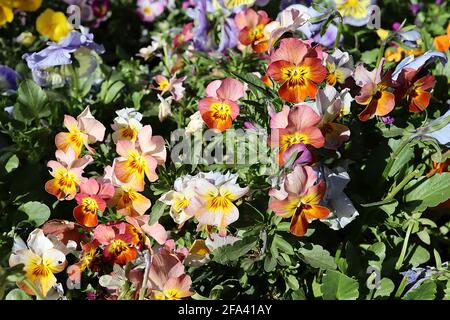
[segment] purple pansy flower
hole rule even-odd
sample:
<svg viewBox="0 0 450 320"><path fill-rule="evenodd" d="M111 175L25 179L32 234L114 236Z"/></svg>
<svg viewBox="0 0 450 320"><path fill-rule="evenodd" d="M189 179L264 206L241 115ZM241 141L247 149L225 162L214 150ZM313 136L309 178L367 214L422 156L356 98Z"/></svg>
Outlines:
<svg viewBox="0 0 450 320"><path fill-rule="evenodd" d="M17 72L9 67L4 65L0 65L0 93L3 92L13 92L17 90L17 81L19 76L18 76Z"/></svg>

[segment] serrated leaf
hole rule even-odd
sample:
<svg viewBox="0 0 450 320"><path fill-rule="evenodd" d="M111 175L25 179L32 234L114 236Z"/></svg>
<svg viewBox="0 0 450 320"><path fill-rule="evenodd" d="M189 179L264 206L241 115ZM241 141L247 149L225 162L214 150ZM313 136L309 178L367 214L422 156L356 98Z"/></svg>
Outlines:
<svg viewBox="0 0 450 320"><path fill-rule="evenodd" d="M450 173L444 173L440 174L436 174L430 178L422 177L407 185L409 191L405 198L406 205L414 212L421 212L430 207L434 207L450 199Z"/></svg>
<svg viewBox="0 0 450 320"><path fill-rule="evenodd" d="M302 260L307 264L314 268L318 268L326 270L336 270L337 266L334 259L327 250L325 250L322 246L318 245L312 245L312 249L308 249L304 247L300 248L299 251Z"/></svg>
<svg viewBox="0 0 450 320"><path fill-rule="evenodd" d="M359 296L359 286L357 281L337 271L328 270L324 276L321 287L321 291L323 295L323 299L328 300L356 300Z"/></svg>
<svg viewBox="0 0 450 320"><path fill-rule="evenodd" d="M28 222L32 223L37 227L41 226L43 224L49 219L50 215L50 210L47 205L43 204L39 202L32 201L21 205L18 209L20 211L26 214L28 218Z"/></svg>

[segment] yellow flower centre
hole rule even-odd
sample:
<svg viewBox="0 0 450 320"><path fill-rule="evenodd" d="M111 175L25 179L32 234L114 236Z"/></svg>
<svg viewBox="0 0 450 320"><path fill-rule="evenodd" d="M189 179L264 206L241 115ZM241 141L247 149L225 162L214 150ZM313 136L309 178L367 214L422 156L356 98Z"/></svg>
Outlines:
<svg viewBox="0 0 450 320"><path fill-rule="evenodd" d="M83 211L86 212L93 214L96 214L99 208L96 200L90 197L85 197L87 198L83 198L82 201Z"/></svg>
<svg viewBox="0 0 450 320"><path fill-rule="evenodd" d="M285 67L281 68L281 75L282 79L286 82L288 82L289 86L300 86L304 85L306 79L309 78L310 70L310 68L305 66L287 66L289 67Z"/></svg>
<svg viewBox="0 0 450 320"><path fill-rule="evenodd" d="M137 198L138 197L138 193L134 190L130 188L123 190L122 198L121 199L124 205L124 206L128 206L132 204Z"/></svg>
<svg viewBox="0 0 450 320"><path fill-rule="evenodd" d="M178 212L182 210L188 206L190 202L186 197L180 197L176 199L174 203L174 210Z"/></svg>
<svg viewBox="0 0 450 320"><path fill-rule="evenodd" d="M138 131L136 128L129 126L121 129L121 134L122 138L124 138L128 140L135 141L137 136Z"/></svg>
<svg viewBox="0 0 450 320"><path fill-rule="evenodd" d="M264 29L265 25L261 24L258 24L258 25L250 30L248 35L251 41L254 42L260 40L264 38Z"/></svg>
<svg viewBox="0 0 450 320"><path fill-rule="evenodd" d="M145 6L143 10L144 14L148 16L152 14L152 8L149 6Z"/></svg>
<svg viewBox="0 0 450 320"><path fill-rule="evenodd" d="M109 246L108 251L114 255L117 256L121 254L123 252L128 250L128 244L124 241L120 239L114 239L116 240L112 240Z"/></svg>
<svg viewBox="0 0 450 320"><path fill-rule="evenodd" d="M136 151L131 151L129 154L128 163L128 167L130 171L138 173L139 175L143 175L147 166L147 162L143 156Z"/></svg>
<svg viewBox="0 0 450 320"><path fill-rule="evenodd" d="M223 195L222 194L216 195L210 193L208 196L207 206L209 210L213 212L217 211L221 211L226 213L230 211L231 211L233 205L231 199L231 195L227 193Z"/></svg>
<svg viewBox="0 0 450 320"><path fill-rule="evenodd" d="M160 82L159 83L159 90L163 91L164 90L168 88L170 84L170 82L166 79L165 79Z"/></svg>
<svg viewBox="0 0 450 320"><path fill-rule="evenodd" d="M60 168L56 171L55 176L55 183L57 187L65 193L69 193L75 189L76 189L77 182L78 180L76 175L72 172L65 168Z"/></svg>
<svg viewBox="0 0 450 320"><path fill-rule="evenodd" d="M345 17L349 16L354 18L357 19L361 19L365 18L368 14L367 8L370 3L370 0L338 0L337 2L336 0L336 5L337 9L341 15Z"/></svg>
<svg viewBox="0 0 450 320"><path fill-rule="evenodd" d="M230 107L227 103L221 102L216 102L211 105L212 117L217 119L226 120L231 114L231 105Z"/></svg>
<svg viewBox="0 0 450 320"><path fill-rule="evenodd" d="M290 134L286 134L281 137L281 151L285 151L287 149L292 146L300 143L309 144L309 139L307 135L303 133L297 131L297 132Z"/></svg>

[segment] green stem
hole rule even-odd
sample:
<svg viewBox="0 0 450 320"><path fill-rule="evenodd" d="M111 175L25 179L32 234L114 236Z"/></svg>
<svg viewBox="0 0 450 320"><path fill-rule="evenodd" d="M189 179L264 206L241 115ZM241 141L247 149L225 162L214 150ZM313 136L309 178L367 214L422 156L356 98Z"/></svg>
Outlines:
<svg viewBox="0 0 450 320"><path fill-rule="evenodd" d="M41 291L38 289L30 279L27 278L22 281L33 291L33 293L41 300L46 300L46 297L42 295Z"/></svg>
<svg viewBox="0 0 450 320"><path fill-rule="evenodd" d="M419 170L416 169L409 174L390 192L389 193L385 199L386 200L390 200L394 198L397 193L401 191L408 182L409 182L419 174Z"/></svg>
<svg viewBox="0 0 450 320"><path fill-rule="evenodd" d="M399 298L403 292L407 285L408 283L406 275L402 280L395 294L395 298Z"/></svg>
<svg viewBox="0 0 450 320"><path fill-rule="evenodd" d="M386 41L382 41L382 44L379 50L378 55L377 61L376 64L376 68L378 68L384 55L384 53L386 45Z"/></svg>
<svg viewBox="0 0 450 320"><path fill-rule="evenodd" d="M413 227L414 225L413 221L410 220L409 223L406 233L406 235L403 244L400 256L395 266L395 269L398 270L402 267L403 261L405 257L408 244L410 235Z"/></svg>
<svg viewBox="0 0 450 320"><path fill-rule="evenodd" d="M342 17L339 21L338 27L337 34L333 48L334 51L338 46L340 41L340 40L342 32L342 27L343 23L342 22Z"/></svg>
<svg viewBox="0 0 450 320"><path fill-rule="evenodd" d="M382 174L382 175L385 179L388 175L394 163L394 161L396 161L398 156L401 152L409 143L411 139L411 137L405 137L401 143L397 148L392 154Z"/></svg>

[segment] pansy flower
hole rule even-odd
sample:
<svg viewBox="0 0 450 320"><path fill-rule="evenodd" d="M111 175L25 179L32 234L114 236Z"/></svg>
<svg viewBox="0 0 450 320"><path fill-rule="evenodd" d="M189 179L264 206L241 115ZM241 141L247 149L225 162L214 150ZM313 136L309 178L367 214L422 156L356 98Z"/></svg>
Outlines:
<svg viewBox="0 0 450 320"><path fill-rule="evenodd" d="M115 159L113 168L115 176L122 184L126 184L138 191L144 191L144 180L145 176L152 182L157 181L158 177L155 170L158 164L163 164L166 159L166 152L164 139L160 136L152 136L152 129L150 125L146 125L139 131L137 141L130 141L122 140L117 143L117 153L121 156Z"/></svg>
<svg viewBox="0 0 450 320"><path fill-rule="evenodd" d="M239 216L238 208L235 206L234 202L244 196L249 191L248 187L241 188L237 183L237 176L223 183L212 183L206 179L197 179L195 182L195 189L202 204L200 209L196 211L196 217L200 224L217 227L220 235L225 236L226 234L226 227L237 220Z"/></svg>
<svg viewBox="0 0 450 320"><path fill-rule="evenodd" d="M369 7L375 2L372 0L334 0L337 9L342 16L344 23L355 26L362 26L368 23L370 16L371 12L369 11Z"/></svg>
<svg viewBox="0 0 450 320"><path fill-rule="evenodd" d="M49 193L55 196L60 200L72 200L75 196L77 192L77 188L86 178L82 177L84 168L93 161L92 156L87 155L80 159L77 158L72 148L68 148L67 152L58 149L55 154L58 161L50 160L47 165L51 169L50 173L54 178L46 182L45 186L45 190Z"/></svg>
<svg viewBox="0 0 450 320"><path fill-rule="evenodd" d="M41 229L35 229L29 236L26 244L21 238L15 238L13 251L9 259L9 265L12 267L23 263L26 278L33 283L43 296L46 296L52 286L56 284L57 280L54 274L63 271L67 263L65 254L59 250L55 248L55 244L46 237ZM17 285L27 293L31 295L36 294L24 283L22 282Z"/></svg>
<svg viewBox="0 0 450 320"><path fill-rule="evenodd" d="M297 236L304 236L312 220L326 218L330 213L329 209L319 204L324 196L326 187L323 180L316 183L318 179L317 174L312 167L306 166L296 166L292 172L287 175L284 181L284 188L287 196L279 198L272 197L268 207L278 215L284 218L291 218L290 232Z"/></svg>
<svg viewBox="0 0 450 320"><path fill-rule="evenodd" d="M101 184L94 179L90 178L80 183L80 192L76 195L75 200L77 201L78 205L74 208L73 213L75 220L80 224L87 227L94 227L98 225L98 217L97 215L98 211L103 212L106 208L106 203L114 194L114 188L112 184Z"/></svg>
<svg viewBox="0 0 450 320"><path fill-rule="evenodd" d="M138 252L135 246L139 243L139 239L136 235L133 227L126 223L123 222L107 225L102 224L97 226L94 231L94 239L104 246L103 253L105 259L123 266L128 262L133 261L137 256Z"/></svg>
<svg viewBox="0 0 450 320"><path fill-rule="evenodd" d="M183 86L183 82L186 80L186 76L180 78L176 78L176 74L171 78L169 79L162 75L158 75L154 77L155 85L152 85L151 88L160 91L163 96L166 92L170 93L175 101L179 101L183 98L185 89Z"/></svg>
<svg viewBox="0 0 450 320"><path fill-rule="evenodd" d="M427 108L432 97L431 91L434 87L436 83L434 76L430 75L426 75L418 79L417 78L417 72L405 70L399 77L398 80L399 87L395 93L399 100L405 98L407 102L409 112L420 112Z"/></svg>
<svg viewBox="0 0 450 320"><path fill-rule="evenodd" d="M103 124L94 118L90 111L88 106L76 119L69 115L65 115L64 120L64 125L70 132L63 132L56 134L55 141L56 146L59 150L66 151L70 148L74 150L77 157L81 154L82 147L84 146L92 153L96 152L88 145L103 140L106 128Z"/></svg>
<svg viewBox="0 0 450 320"><path fill-rule="evenodd" d="M322 64L322 53L320 47L311 48L309 44L299 39L293 38L290 38L281 40L280 47L271 54L267 73L273 80L281 85L278 91L281 98L289 102L297 103L302 102L308 97L313 100L317 93L317 86L327 77L327 70Z"/></svg>
<svg viewBox="0 0 450 320"><path fill-rule="evenodd" d="M147 22L151 22L155 20L158 16L162 14L165 8L165 2L160 0L138 0L137 3L138 8L137 12L142 21Z"/></svg>
<svg viewBox="0 0 450 320"><path fill-rule="evenodd" d="M285 161L284 153L293 146L301 144L318 148L323 147L325 142L324 136L318 126L321 121L321 117L308 105L301 105L291 108L284 106L282 111L276 114L272 113L270 125L272 132L269 141L272 147L278 147L279 151L277 160L279 164L283 165Z"/></svg>
<svg viewBox="0 0 450 320"><path fill-rule="evenodd" d="M114 120L114 124L110 126L114 131L112 137L115 144L120 140L127 140L134 141L137 139L137 135L142 126L141 122L142 118L142 114L133 108L126 108L116 111L117 116Z"/></svg>
<svg viewBox="0 0 450 320"><path fill-rule="evenodd" d="M355 69L353 77L359 87L361 87L359 95L354 98L358 104L366 106L365 108L358 116L361 121L367 121L373 116L385 116L393 110L395 105L395 95L390 90L391 85L392 87L390 72L382 74L383 70L384 58L377 68L370 72L365 69L363 65L358 65Z"/></svg>
<svg viewBox="0 0 450 320"><path fill-rule="evenodd" d="M12 9L12 8L2 4L0 4L0 26L6 25L5 24L13 21L14 19L14 13Z"/></svg>
<svg viewBox="0 0 450 320"><path fill-rule="evenodd" d="M55 12L54 10L47 8L36 20L36 29L41 35L46 36L51 40L56 42L67 36L72 29L72 27L68 21L67 18L63 12Z"/></svg>
<svg viewBox="0 0 450 320"><path fill-rule="evenodd" d="M353 69L353 57L346 52L343 52L337 48L332 54L327 56L326 61L326 67L328 73L326 79L327 84L334 87L338 83L342 85L344 84L346 79L352 75Z"/></svg>
<svg viewBox="0 0 450 320"><path fill-rule="evenodd" d="M264 30L267 24L271 21L266 12L262 10L256 11L252 9L247 9L247 10L238 12L234 18L237 26L239 29L239 39L240 43L246 46L251 45L253 50L258 53L266 52L268 48L268 43L269 39L265 33Z"/></svg>
<svg viewBox="0 0 450 320"><path fill-rule="evenodd" d="M445 52L449 50L450 46L450 22L447 27L447 32L445 35L441 35L434 38L434 45L437 51Z"/></svg>
<svg viewBox="0 0 450 320"><path fill-rule="evenodd" d="M213 81L207 86L206 91L207 96L199 101L199 110L203 119L209 128L218 130L218 131L222 132L230 128L233 122L240 113L240 109L236 102L244 96L245 88L243 84L237 80L230 78L225 78L227 79Z"/></svg>
<svg viewBox="0 0 450 320"><path fill-rule="evenodd" d="M143 195L138 192L131 187L124 185L125 186L116 187L114 196L110 202L112 205L116 207L118 213L127 216L135 217L144 215L147 210L151 208L151 201Z"/></svg>
<svg viewBox="0 0 450 320"><path fill-rule="evenodd" d="M180 33L176 34L173 40L173 45L174 49L178 48L179 47L193 39L193 35L192 31L193 27L193 22L191 22L183 25L183 27Z"/></svg>

